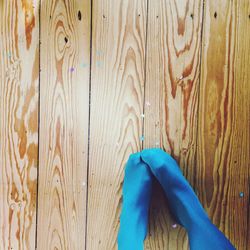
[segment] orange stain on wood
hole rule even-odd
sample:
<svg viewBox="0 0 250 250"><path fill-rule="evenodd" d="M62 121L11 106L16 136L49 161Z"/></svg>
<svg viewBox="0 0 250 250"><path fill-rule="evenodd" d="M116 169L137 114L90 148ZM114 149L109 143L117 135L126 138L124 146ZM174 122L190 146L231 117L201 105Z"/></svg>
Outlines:
<svg viewBox="0 0 250 250"><path fill-rule="evenodd" d="M31 44L32 38L32 32L35 26L35 19L34 10L33 1L31 0L22 0L22 6L24 11L25 17L25 27L26 41L26 45L27 49L29 49Z"/></svg>
<svg viewBox="0 0 250 250"><path fill-rule="evenodd" d="M38 158L37 160L38 145L34 143L31 143L28 147L27 152L28 159L29 161L29 165L31 166L35 166L35 167L37 166L37 162Z"/></svg>
<svg viewBox="0 0 250 250"><path fill-rule="evenodd" d="M63 58L59 60L58 60L56 64L56 68L57 76L56 82L59 83L63 84L63 76L62 72L63 64Z"/></svg>
<svg viewBox="0 0 250 250"><path fill-rule="evenodd" d="M33 64L32 75L32 83L34 83L39 77L39 47L37 46L35 54L35 59Z"/></svg>
<svg viewBox="0 0 250 250"><path fill-rule="evenodd" d="M11 201L19 202L18 201L19 197L19 193L17 188L14 182L13 182L11 186Z"/></svg>
<svg viewBox="0 0 250 250"><path fill-rule="evenodd" d="M25 98L25 101L23 106L21 118L17 118L17 113L16 116L15 123L14 127L16 132L17 132L19 140L20 140L19 145L19 150L20 158L23 159L25 155L26 151L27 143L27 136L28 128L26 127L25 120L25 115L27 114L30 103L35 94L35 88L32 84L31 86L27 91ZM18 88L18 95L17 93L18 99L18 104L20 101L20 85Z"/></svg>
<svg viewBox="0 0 250 250"><path fill-rule="evenodd" d="M188 104L190 100L191 93L193 86L193 81L188 79L187 84L186 84L182 87L183 95L183 106L182 104L183 112L183 122L184 124L182 134L182 140L184 140L186 136L187 125L188 115Z"/></svg>
<svg viewBox="0 0 250 250"><path fill-rule="evenodd" d="M17 125L16 128L16 132L17 130L19 141L20 139L19 146L19 154L21 159L23 159L25 155L26 151L27 139L27 131L25 126L24 121L23 119L19 119L15 124Z"/></svg>
<svg viewBox="0 0 250 250"><path fill-rule="evenodd" d="M178 18L178 35L184 36L182 35L184 35L185 27L185 19L183 18Z"/></svg>
<svg viewBox="0 0 250 250"><path fill-rule="evenodd" d="M178 7L177 6L177 2L175 1L174 3L178 20L177 31L178 35L179 35L183 36L185 32L186 29L185 24L186 15L188 11L189 7L189 1L186 5L185 11L185 15L184 18L181 18L179 15Z"/></svg>
<svg viewBox="0 0 250 250"><path fill-rule="evenodd" d="M62 151L61 150L62 144L61 142L63 130L60 119L60 117L57 118L56 127L56 138L55 153L59 155L60 156L62 155Z"/></svg>
<svg viewBox="0 0 250 250"><path fill-rule="evenodd" d="M28 123L29 132L33 133L37 132L38 128L38 106L36 106L34 110L34 111L31 112L30 115Z"/></svg>

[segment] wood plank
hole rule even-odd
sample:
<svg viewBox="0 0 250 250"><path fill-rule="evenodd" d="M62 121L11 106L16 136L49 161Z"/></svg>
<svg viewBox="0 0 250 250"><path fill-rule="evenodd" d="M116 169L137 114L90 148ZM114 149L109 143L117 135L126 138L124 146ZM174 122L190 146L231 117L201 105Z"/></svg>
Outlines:
<svg viewBox="0 0 250 250"><path fill-rule="evenodd" d="M242 250L248 249L247 236L250 230L249 211L249 174L250 150L249 146L250 130L249 124L250 110L250 73L249 69L250 61L250 2L247 0L221 1L211 0L206 2L204 25L204 38L202 46L203 51L199 116L199 124L197 173L196 177L201 198L213 221L230 239L237 249ZM240 197L240 192L244 192L244 197Z"/></svg>
<svg viewBox="0 0 250 250"><path fill-rule="evenodd" d="M130 153L139 151L141 147L140 137L142 133L142 120L144 89L145 46L146 38L146 0L125 1L121 0L112 0L108 1L94 0L93 5L92 71L91 86L90 145L89 168L89 177L87 237L87 250L100 249L107 250L116 249L116 241L119 224L123 176L124 167Z"/></svg>
<svg viewBox="0 0 250 250"><path fill-rule="evenodd" d="M201 38L203 7L203 1L196 1L192 0L183 2L175 0L168 1L164 0L157 1L149 0L147 43L147 59L145 93L145 148L161 147L172 155L179 163L185 175L190 182L194 185L195 167L195 152L197 125L197 115L198 99L200 64ZM150 221L149 236L145 244L147 249L188 249L188 240L184 229L171 227L175 223L169 214L163 193L158 186L154 193L150 216Z"/></svg>
<svg viewBox="0 0 250 250"><path fill-rule="evenodd" d="M66 1L61 0L55 1L46 0L41 2L41 63L40 110L39 179L38 222L37 249L75 249L84 248L85 242L86 206L88 131L89 77L90 69L90 23L91 17L90 8L91 4L90 0Z"/></svg>
<svg viewBox="0 0 250 250"><path fill-rule="evenodd" d="M37 179L38 145L38 102L39 56L39 17L38 13L39 1L0 1L0 112L1 116L0 123L0 249L35 249L36 215Z"/></svg>

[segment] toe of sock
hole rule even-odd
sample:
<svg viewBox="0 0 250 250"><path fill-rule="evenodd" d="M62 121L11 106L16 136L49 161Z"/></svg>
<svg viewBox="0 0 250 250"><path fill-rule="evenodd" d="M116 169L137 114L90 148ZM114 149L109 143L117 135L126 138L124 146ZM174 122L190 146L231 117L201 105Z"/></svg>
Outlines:
<svg viewBox="0 0 250 250"><path fill-rule="evenodd" d="M154 149L146 149L141 152L141 155L142 161L146 163L151 169L155 176L159 177L163 174L164 175L171 176L182 175L182 173L178 165L174 159L167 153L162 150L157 148L152 148Z"/></svg>
<svg viewBox="0 0 250 250"><path fill-rule="evenodd" d="M164 165L162 164L169 162L167 163L175 164L177 165L176 161L167 153L161 149L157 148L154 148L150 149L145 149L141 152L141 156L142 160L148 164L148 165L159 166Z"/></svg>

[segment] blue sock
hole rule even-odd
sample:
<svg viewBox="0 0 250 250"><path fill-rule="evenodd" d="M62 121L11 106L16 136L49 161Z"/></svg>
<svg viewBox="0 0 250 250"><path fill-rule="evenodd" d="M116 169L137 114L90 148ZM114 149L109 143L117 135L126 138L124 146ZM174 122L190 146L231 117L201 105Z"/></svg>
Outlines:
<svg viewBox="0 0 250 250"><path fill-rule="evenodd" d="M187 231L191 250L231 250L235 249L229 241L219 229L211 222L193 190L183 175L179 167L173 158L162 150L160 149L147 149L142 151L141 156L142 160L149 166L152 172L162 186L166 195L171 212L177 220Z"/></svg>
<svg viewBox="0 0 250 250"><path fill-rule="evenodd" d="M143 250L144 242L147 232L149 207L151 195L152 185L152 179L153 177L150 171L148 166L142 161L140 157L140 153L138 153L130 156L125 169L125 174L123 186L123 198L122 209L120 219L120 227L118 235L118 250Z"/></svg>

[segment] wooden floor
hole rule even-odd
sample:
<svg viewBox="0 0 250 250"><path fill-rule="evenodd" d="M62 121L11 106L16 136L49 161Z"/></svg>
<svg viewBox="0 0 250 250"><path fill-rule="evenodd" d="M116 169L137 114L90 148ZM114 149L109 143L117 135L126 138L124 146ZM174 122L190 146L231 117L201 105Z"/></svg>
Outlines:
<svg viewBox="0 0 250 250"><path fill-rule="evenodd" d="M44 0L0 0L0 210L0 250L12 249L17 250L35 249L44 250L66 249L71 250L108 250L117 249L116 241L119 221L124 166L130 154L151 147L162 147L176 159L204 205L214 223L219 227L239 250L248 250L250 245L249 185L250 175L250 0ZM155 187L150 216L149 233L145 243L145 250L179 250L188 249L188 241L185 231L178 226L174 229L161 188Z"/></svg>

